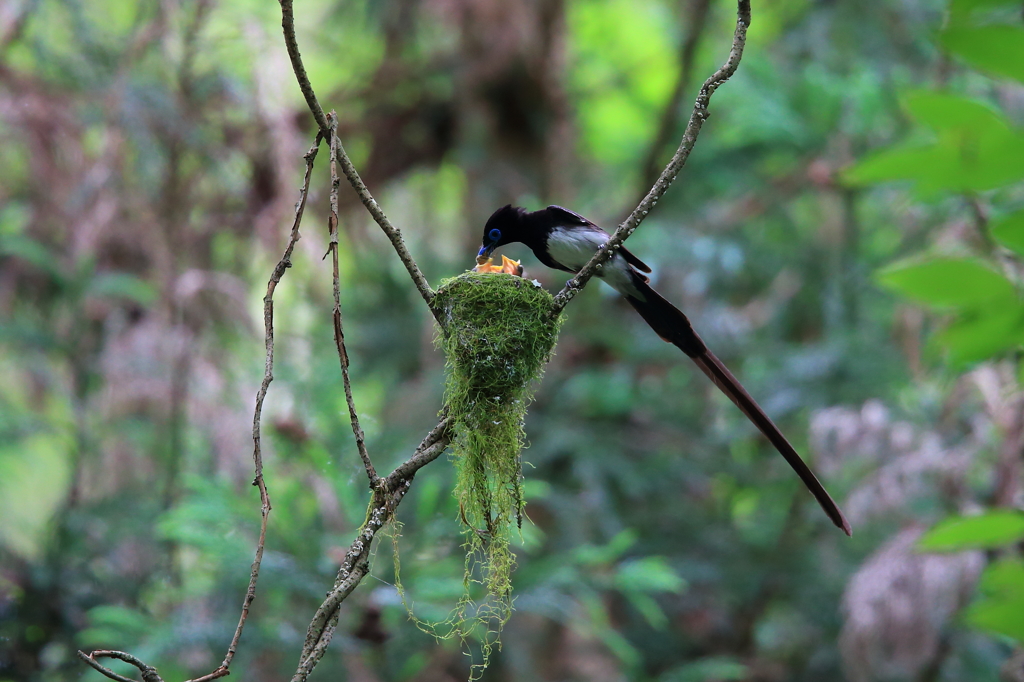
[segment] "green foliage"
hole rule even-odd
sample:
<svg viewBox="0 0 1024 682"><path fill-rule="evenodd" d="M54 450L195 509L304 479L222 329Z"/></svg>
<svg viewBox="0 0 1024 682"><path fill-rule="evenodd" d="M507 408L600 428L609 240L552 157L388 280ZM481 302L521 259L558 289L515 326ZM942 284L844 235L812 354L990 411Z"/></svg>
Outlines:
<svg viewBox="0 0 1024 682"><path fill-rule="evenodd" d="M1024 249L1024 216L1011 198L1024 184L1024 131L991 105L948 92L911 91L904 98L904 108L919 127L911 133L909 141L878 150L848 169L844 176L848 183L862 185L893 180L911 181L922 199L936 199L949 192L960 193L975 206L974 224L988 248L976 257L917 256L881 269L876 277L884 287L950 316L931 342L945 351L947 360L955 371L983 361L996 361L1024 345L1024 308L1017 279ZM992 75L1024 81L1024 30L1019 25L1020 4L1001 0L951 0L948 23L939 35L939 44L971 66ZM1024 569L1018 557L989 563L982 577L979 597L966 611L964 620L974 626L1024 642ZM979 516L946 518L919 540L919 550L951 552L1005 547L1024 539L1024 516L1018 511L992 509ZM988 225L981 202L989 202L1005 215ZM1006 265L992 242L1013 251L1012 265Z"/></svg>
<svg viewBox="0 0 1024 682"><path fill-rule="evenodd" d="M939 40L943 47L957 55L972 67L999 77L1008 77L1024 82L1024 30L1019 26L1020 6L1015 0L951 0L950 5L949 22L939 35Z"/></svg>
<svg viewBox="0 0 1024 682"><path fill-rule="evenodd" d="M1020 643L1024 643L1024 561L1017 557L1000 559L987 566L979 585L980 597L965 611L965 619L973 626L1009 637Z"/></svg>
<svg viewBox="0 0 1024 682"><path fill-rule="evenodd" d="M570 30L574 39L571 50L578 67L572 70L570 84L580 98L580 124L583 128L586 153L604 164L636 163L644 143L656 129L659 108L668 97L677 68L673 55L674 49L671 30L674 23L668 15L669 8L658 3L637 4L626 0L600 1L585 0L568 5Z"/></svg>
<svg viewBox="0 0 1024 682"><path fill-rule="evenodd" d="M1024 341L1024 307L1018 297L1015 285L985 261L969 258L933 257L929 258L914 258L888 266L877 273L878 280L883 286L910 299L930 306L942 312L953 312L955 316L952 322L935 337L934 341L946 351L950 362L959 367L988 358L999 352L1015 347Z"/></svg>
<svg viewBox="0 0 1024 682"><path fill-rule="evenodd" d="M945 93L913 91L905 96L904 104L910 116L926 128L909 141L873 152L843 173L845 180L855 186L895 180L911 180L923 196L934 196L947 191L972 192L989 190L1017 181L1024 176L1024 132L1014 126L1004 117L986 106L968 98Z"/></svg>
<svg viewBox="0 0 1024 682"><path fill-rule="evenodd" d="M994 221L990 227L990 232L993 238L1003 246L1011 250L1019 257L1024 257L1024 209L1006 215Z"/></svg>
<svg viewBox="0 0 1024 682"><path fill-rule="evenodd" d="M922 536L917 545L923 551L942 551L953 552L974 549L996 549L1024 539L1024 513L1008 510L992 510L980 515L968 517L952 517L945 519Z"/></svg>
<svg viewBox="0 0 1024 682"><path fill-rule="evenodd" d="M989 305L1012 304L1017 296L1012 283L1004 276L982 261L971 259L940 257L892 264L878 272L879 283L913 300L938 307L949 307L967 309L977 308Z"/></svg>
<svg viewBox="0 0 1024 682"><path fill-rule="evenodd" d="M944 47L957 54L973 67L1000 76L1004 76L1024 82L1024 29L1017 26L999 25L966 27L952 26L941 33L940 40Z"/></svg>

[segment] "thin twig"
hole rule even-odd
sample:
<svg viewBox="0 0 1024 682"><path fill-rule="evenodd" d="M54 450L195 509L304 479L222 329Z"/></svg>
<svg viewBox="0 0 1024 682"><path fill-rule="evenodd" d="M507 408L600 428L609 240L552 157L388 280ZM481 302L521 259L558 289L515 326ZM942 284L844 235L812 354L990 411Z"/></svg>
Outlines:
<svg viewBox="0 0 1024 682"><path fill-rule="evenodd" d="M329 134L329 126L325 114L316 97L303 65L295 34L293 4L292 0L279 0L282 11L282 27L287 50L295 76L309 108L316 121L321 135L325 137Z"/></svg>
<svg viewBox="0 0 1024 682"><path fill-rule="evenodd" d="M334 155L341 165L343 173L365 207L391 242L397 254L407 270L415 286L437 320L440 324L442 320L439 311L435 311L431 304L434 297L434 292L407 248L399 228L393 225L363 182L339 140ZM294 73L308 106L325 138L332 136L332 129L314 93L303 65L295 34L292 0L279 0L282 10L282 25L284 37Z"/></svg>
<svg viewBox="0 0 1024 682"><path fill-rule="evenodd" d="M334 586L318 609L309 626L297 669L291 682L304 682L324 654L332 638L340 616L339 607L369 571L368 558L372 543L378 532L394 515L395 511L409 489L418 470L441 455L450 443L452 436L445 418L430 431L408 460L398 467L384 480L384 484L374 489L372 502L366 522L351 545L338 572Z"/></svg>
<svg viewBox="0 0 1024 682"><path fill-rule="evenodd" d="M114 658L129 663L139 669L144 682L163 682L155 667L149 666L133 655L121 651L105 650L97 650L88 655L79 649L77 656L92 667L108 678L120 682L137 682L131 678L122 676L105 667L95 660L96 657L103 657Z"/></svg>
<svg viewBox="0 0 1024 682"><path fill-rule="evenodd" d="M349 359L345 343L340 302L340 282L338 244L338 227L339 223L338 204L338 192L340 181L337 171L336 154L339 143L337 132L338 118L333 110L328 117L331 134L330 150L331 154L330 167L331 174L330 211L328 223L329 231L329 248L332 256L333 274L333 291L334 301L333 316L334 338L341 366L344 390L348 408L351 426L359 455L368 477L371 489L376 488L380 480L372 463L365 445L365 436L360 424L352 393L349 370Z"/></svg>
<svg viewBox="0 0 1024 682"><path fill-rule="evenodd" d="M711 96L717 88L734 74L739 64L745 43L747 29L750 23L750 0L739 0L736 26L729 56L724 65L705 81L699 93L679 147L671 160L645 197L603 246L595 254L579 273L570 279L556 297L551 310L552 316L558 315L565 306L586 284L589 280L634 231L668 189L685 163L695 143L704 122L709 117L708 106Z"/></svg>
<svg viewBox="0 0 1024 682"><path fill-rule="evenodd" d="M253 484L259 488L261 501L261 527L248 587L243 603L241 615L235 632L220 668L226 672L234 656L253 600L264 549L268 518L271 507L269 496L263 477L263 468L260 431L263 403L273 376L274 348L274 329L273 325L274 303L273 298L277 285L281 280L287 268L291 267L291 257L294 247L300 236L300 225L307 199L312 171L322 137L319 132L313 145L305 155L306 167L299 200L296 205L294 218L288 242L281 258L275 267L269 280L264 302L265 343L266 350L264 377L257 395L254 413L252 434L254 445L253 453L255 472Z"/></svg>

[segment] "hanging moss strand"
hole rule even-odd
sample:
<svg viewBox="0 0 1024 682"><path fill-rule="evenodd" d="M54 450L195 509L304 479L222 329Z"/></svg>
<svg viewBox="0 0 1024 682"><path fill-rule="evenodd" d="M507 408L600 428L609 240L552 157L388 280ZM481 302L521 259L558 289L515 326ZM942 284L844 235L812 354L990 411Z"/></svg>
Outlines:
<svg viewBox="0 0 1024 682"><path fill-rule="evenodd" d="M456 473L455 496L458 500L467 556L465 577L466 593L456 614L455 630L463 636L482 628L490 635L481 637L485 662L511 612L512 598L511 574L516 562L510 547L511 535L521 523L523 508L521 456L525 435L523 426L528 404L532 401L531 383L540 377L554 347L561 318L548 319L553 297L538 284L509 274L470 272L443 282L433 302L446 326L438 341L446 356L445 410L455 430L452 453ZM487 601L470 610L469 592L473 583L481 583L487 591Z"/></svg>

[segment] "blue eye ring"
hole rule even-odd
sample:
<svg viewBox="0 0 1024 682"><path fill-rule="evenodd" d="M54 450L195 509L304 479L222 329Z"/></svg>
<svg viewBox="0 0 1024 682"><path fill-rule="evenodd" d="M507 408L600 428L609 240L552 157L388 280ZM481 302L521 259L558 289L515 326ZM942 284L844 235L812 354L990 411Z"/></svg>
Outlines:
<svg viewBox="0 0 1024 682"><path fill-rule="evenodd" d="M501 237L501 233L500 229L495 228L488 231L488 236L492 241L497 242Z"/></svg>

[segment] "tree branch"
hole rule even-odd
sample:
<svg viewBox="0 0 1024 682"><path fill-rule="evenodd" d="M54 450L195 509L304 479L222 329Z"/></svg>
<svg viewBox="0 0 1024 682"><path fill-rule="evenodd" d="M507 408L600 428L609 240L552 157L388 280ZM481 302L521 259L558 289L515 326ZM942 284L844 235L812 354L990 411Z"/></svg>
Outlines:
<svg viewBox="0 0 1024 682"><path fill-rule="evenodd" d="M279 0L282 11L282 27L287 51L301 91L322 135L326 137L329 133L329 126L325 114L316 97L303 65L295 34L293 4L292 0Z"/></svg>
<svg viewBox="0 0 1024 682"><path fill-rule="evenodd" d="M447 420L443 418L436 427L430 431L408 460L398 467L375 489L366 521L348 550L337 575L334 586L316 612L309 626L297 669L291 682L304 682L326 651L339 621L341 604L351 593L369 571L368 557L373 541L379 530L393 518L395 511L411 485L416 472L441 455L451 441L452 436Z"/></svg>
<svg viewBox="0 0 1024 682"><path fill-rule="evenodd" d="M568 302L577 295L590 279L633 232L666 192L689 157L704 122L709 117L708 106L712 94L735 73L741 59L746 39L746 34L750 21L750 0L739 0L736 26L729 56L724 65L705 81L699 93L679 147L671 160L647 194L610 238L595 254L579 273L570 279L555 298L551 312L553 316L558 315Z"/></svg>
<svg viewBox="0 0 1024 682"><path fill-rule="evenodd" d="M330 214L328 222L330 242L329 249L332 256L333 274L333 292L334 300L333 317L334 338L341 366L344 390L349 413L350 421L358 452L368 477L371 489L376 488L380 480L371 461L365 445L365 436L360 424L352 393L349 370L349 359L345 344L340 303L340 283L338 245L338 192L340 181L337 171L336 157L339 140L337 134L338 122L336 112L332 111L328 117L331 134L330 150L331 154L330 167L331 173Z"/></svg>
<svg viewBox="0 0 1024 682"><path fill-rule="evenodd" d="M441 324L441 315L431 307L434 293L406 246L400 230L391 223L360 177L339 140L334 155L341 165L343 173L357 194L361 202L389 239L412 279L415 286L437 320ZM295 34L292 0L279 0L282 11L282 26L286 45L294 73L307 104L323 136L328 139L332 136L332 129L316 97L303 65Z"/></svg>
<svg viewBox="0 0 1024 682"><path fill-rule="evenodd" d="M139 669L144 682L163 682L156 669L146 664L134 656L125 652L109 650L100 650L94 651L90 654L86 654L79 649L77 656L105 676L118 682L136 682L135 680L120 675L105 667L95 660L96 657L108 657L124 661L133 665Z"/></svg>

